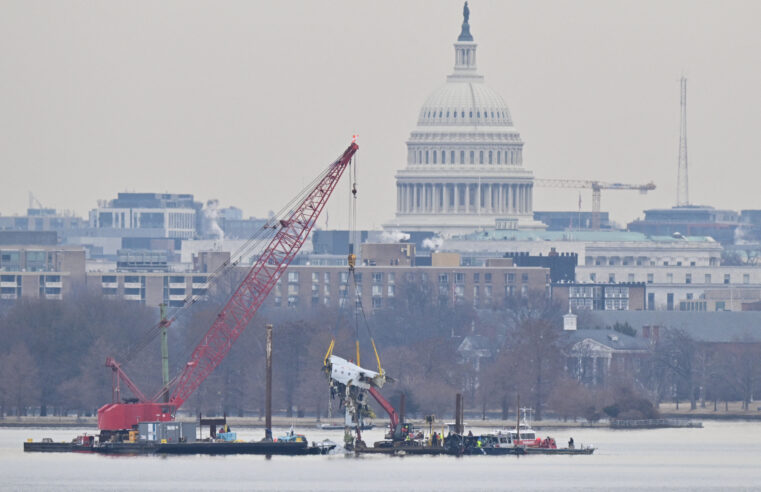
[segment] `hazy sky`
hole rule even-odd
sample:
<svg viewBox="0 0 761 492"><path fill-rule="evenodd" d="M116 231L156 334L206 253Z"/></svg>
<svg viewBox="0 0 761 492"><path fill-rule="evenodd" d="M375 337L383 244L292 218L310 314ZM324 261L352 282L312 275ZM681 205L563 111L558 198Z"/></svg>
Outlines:
<svg viewBox="0 0 761 492"><path fill-rule="evenodd" d="M101 199L111 199L120 191L192 193L201 201L217 197L223 206L234 205L257 217L278 209L347 146L353 133L359 133L359 227L376 227L393 217L395 202L394 172L405 165L406 141L427 95L444 82L454 63L453 46L462 22L462 1L221 2L217 1L0 1L0 214L24 213L31 190L44 205L86 214ZM524 141L524 164L539 177L561 177L643 183L653 179L659 189L644 197L635 192L603 192L602 205L621 224L640 215L644 208L671 206L675 203L679 128L679 76L688 76L688 119L691 202L719 207L761 209L761 1L470 1L470 24L479 52L479 70L507 102ZM536 188L534 198L535 210L577 210L578 192ZM330 205L330 227L345 227L349 185L343 186ZM591 208L591 192L583 191L583 209Z"/></svg>

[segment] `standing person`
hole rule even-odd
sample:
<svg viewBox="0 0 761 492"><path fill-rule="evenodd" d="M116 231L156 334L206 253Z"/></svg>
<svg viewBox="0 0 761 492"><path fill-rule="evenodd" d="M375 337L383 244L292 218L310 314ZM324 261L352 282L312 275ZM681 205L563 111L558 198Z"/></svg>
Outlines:
<svg viewBox="0 0 761 492"><path fill-rule="evenodd" d="M574 449L575 445L574 443L574 439L571 437L569 440L568 445L569 449Z"/></svg>

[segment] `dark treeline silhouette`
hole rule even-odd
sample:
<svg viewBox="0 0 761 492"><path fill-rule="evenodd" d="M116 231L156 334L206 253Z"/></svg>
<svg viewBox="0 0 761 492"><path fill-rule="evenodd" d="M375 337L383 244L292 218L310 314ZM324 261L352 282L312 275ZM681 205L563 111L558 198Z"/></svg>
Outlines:
<svg viewBox="0 0 761 492"><path fill-rule="evenodd" d="M404 392L407 415L451 417L455 393L463 392L470 412L513 419L519 394L521 406L533 407L537 420L549 414L565 418L640 418L658 415L653 404L682 399L693 406L741 399L747 409L761 381L761 350L753 343L699 344L682 331L665 329L649 354L628 372L612 370L603 386L587 387L569 375L567 348L561 326L562 310L541 291L508 298L501 304L478 308L436 294L429 282L402 281L384 308L367 314L367 324L351 298L342 309L320 306L262 307L223 362L187 401L182 410L207 414L264 415L264 325L274 324L274 409L287 416L326 416L331 399L321 363L332 337L336 339L335 355L355 360L355 339L359 333L362 367L377 369L369 342L370 332L375 337L385 372L396 380L383 388L383 393L396 405ZM0 415L94 414L99 406L112 400L111 371L103 365L107 356L114 356L147 396L155 395L161 388L160 339L154 336L144 348L130 357L133 348L143 345L145 333L158 322L158 308L82 292L64 301L24 299L0 306ZM211 298L183 311L169 329L170 375L177 375L239 280L232 277L222 280ZM479 341L489 355L474 357L460 349L465 339ZM631 330L618 328L619 336L632 336ZM132 396L122 384L122 398ZM334 400L332 410L338 416L338 403Z"/></svg>

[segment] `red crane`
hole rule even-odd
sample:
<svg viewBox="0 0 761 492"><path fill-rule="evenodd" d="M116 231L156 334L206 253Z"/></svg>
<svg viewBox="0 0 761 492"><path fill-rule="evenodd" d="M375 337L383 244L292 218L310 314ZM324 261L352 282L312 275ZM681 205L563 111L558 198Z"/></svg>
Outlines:
<svg viewBox="0 0 761 492"><path fill-rule="evenodd" d="M387 413L390 419L390 432L393 438L399 437L401 429L398 428L400 423L400 416L388 400L385 399L380 393L378 389L374 387L370 387L368 391Z"/></svg>
<svg viewBox="0 0 761 492"><path fill-rule="evenodd" d="M127 376L118 362L109 356L105 365L113 370L113 402L98 409L98 425L101 432L101 438L125 432L141 421L163 421L172 420L177 410L224 359L234 343L250 321L304 243L358 147L354 141L339 158L331 164L325 174L306 196L285 218L274 225L278 230L222 310L195 350L181 373L167 403L159 400L168 389L164 388L149 400ZM119 401L121 379L125 382L136 398L134 402L123 403Z"/></svg>

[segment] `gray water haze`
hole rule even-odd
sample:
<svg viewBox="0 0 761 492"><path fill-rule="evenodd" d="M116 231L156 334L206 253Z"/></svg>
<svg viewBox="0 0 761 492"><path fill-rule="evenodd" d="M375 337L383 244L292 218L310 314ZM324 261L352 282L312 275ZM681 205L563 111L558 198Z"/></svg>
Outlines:
<svg viewBox="0 0 761 492"><path fill-rule="evenodd" d="M592 444L598 448L593 456L455 457L400 457L343 455L291 457L238 456L114 457L86 454L52 454L22 453L24 439L50 437L57 441L67 440L83 430L72 429L6 428L0 430L0 490L279 490L294 491L403 490L407 491L478 490L761 490L761 424L745 422L704 422L704 429L676 429L625 431L602 429L567 429L537 432L542 436L548 433L564 444L571 435L577 444ZM317 441L327 438L340 442L342 432L300 428L310 440ZM263 430L237 428L239 439L259 439ZM381 429L365 433L368 442L382 438ZM275 429L276 436L287 429Z"/></svg>

